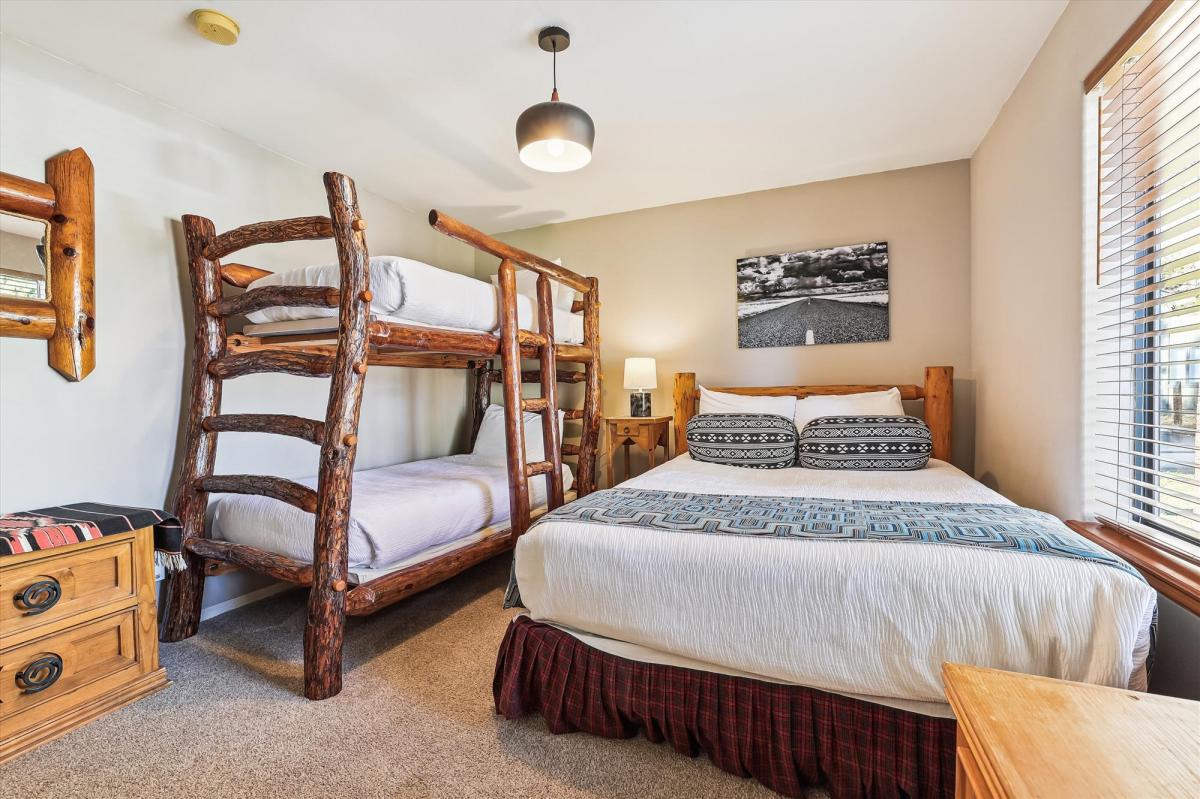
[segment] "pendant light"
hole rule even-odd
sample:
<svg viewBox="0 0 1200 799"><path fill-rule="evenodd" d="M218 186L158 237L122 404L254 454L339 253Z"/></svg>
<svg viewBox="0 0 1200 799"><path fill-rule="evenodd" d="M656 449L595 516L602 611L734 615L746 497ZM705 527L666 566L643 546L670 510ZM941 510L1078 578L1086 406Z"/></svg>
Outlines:
<svg viewBox="0 0 1200 799"><path fill-rule="evenodd" d="M516 124L516 136L520 160L526 165L536 170L548 172L567 172L579 169L590 163L595 135L595 128L592 118L581 108L559 100L556 77L556 54L568 48L570 41L568 31L558 27L546 27L540 31L538 39L541 49L553 53L553 88L550 101L531 106L520 115Z"/></svg>

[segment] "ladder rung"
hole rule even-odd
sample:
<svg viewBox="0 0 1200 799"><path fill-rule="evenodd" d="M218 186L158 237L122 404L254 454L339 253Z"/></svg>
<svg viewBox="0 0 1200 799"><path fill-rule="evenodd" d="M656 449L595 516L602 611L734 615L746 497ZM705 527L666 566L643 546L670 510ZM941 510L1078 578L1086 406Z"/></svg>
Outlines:
<svg viewBox="0 0 1200 799"><path fill-rule="evenodd" d="M196 480L197 489L204 492L262 495L283 501L310 513L315 513L317 504L317 492L313 489L282 478L257 475L213 475Z"/></svg>
<svg viewBox="0 0 1200 799"><path fill-rule="evenodd" d="M545 413L548 409L548 400L545 398L526 398L521 401L522 411Z"/></svg>
<svg viewBox="0 0 1200 799"><path fill-rule="evenodd" d="M527 346L534 346L539 347L544 346L548 343L548 339L544 334L522 329L518 331L518 341L520 345Z"/></svg>
<svg viewBox="0 0 1200 799"><path fill-rule="evenodd" d="M533 462L526 464L526 473L527 477L532 477L537 475L546 474L554 470L553 464L547 460Z"/></svg>
<svg viewBox="0 0 1200 799"><path fill-rule="evenodd" d="M247 314L256 311L274 307L335 307L339 304L340 293L336 288L301 286L265 286L246 291L237 296L222 298L208 305L208 311L211 316L224 317Z"/></svg>
<svg viewBox="0 0 1200 799"><path fill-rule="evenodd" d="M317 216L278 220L249 224L215 236L211 240L203 249L203 256L210 260L218 260L236 251L259 244L331 238L333 234L333 225L330 217Z"/></svg>
<svg viewBox="0 0 1200 799"><path fill-rule="evenodd" d="M204 430L212 432L257 432L291 436L304 439L318 445L323 444L325 426L323 422L291 415L275 414L225 414L205 417L201 424Z"/></svg>
<svg viewBox="0 0 1200 799"><path fill-rule="evenodd" d="M571 420L580 420L584 418L584 413L583 409L563 409L564 419Z"/></svg>
<svg viewBox="0 0 1200 799"><path fill-rule="evenodd" d="M560 450L562 455L580 455L580 444L563 443Z"/></svg>
<svg viewBox="0 0 1200 799"><path fill-rule="evenodd" d="M564 383L581 383L585 381L586 377L585 372L581 371L577 371L557 370L556 375L557 382ZM541 383L541 369L527 370L522 372L522 383Z"/></svg>
<svg viewBox="0 0 1200 799"><path fill-rule="evenodd" d="M260 350L251 352L233 354L215 359L209 364L208 370L211 375L219 379L227 379L255 373L274 372L291 374L300 376L327 377L332 374L334 360L332 356L281 350Z"/></svg>

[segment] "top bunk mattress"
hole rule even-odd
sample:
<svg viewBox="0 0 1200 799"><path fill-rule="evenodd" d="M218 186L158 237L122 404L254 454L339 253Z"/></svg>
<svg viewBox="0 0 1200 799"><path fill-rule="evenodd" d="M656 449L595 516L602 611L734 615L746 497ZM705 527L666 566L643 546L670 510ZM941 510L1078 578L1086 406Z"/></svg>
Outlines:
<svg viewBox="0 0 1200 799"><path fill-rule="evenodd" d="M826 471L801 468L761 470L702 463L685 454L611 490L595 492L541 518L518 540L513 571L522 604L535 620L762 677L845 694L944 703L940 672L943 661L961 662L1097 684L1143 689L1156 593L1133 569L1101 550L1089 558L1088 542L1048 515L1022 509L949 464L932 459L925 469L909 472Z"/></svg>
<svg viewBox="0 0 1200 799"><path fill-rule="evenodd" d="M348 562L352 571L386 569L426 551L432 551L483 530L507 524L510 515L506 466L483 461L472 455L456 455L360 471L354 474L348 540ZM247 545L306 562L313 561L314 515L281 501L258 495L225 495L214 501L212 538ZM531 479L531 508L546 504L545 478ZM564 491L569 490L574 477L564 464ZM295 481L316 488L316 477Z"/></svg>
<svg viewBox="0 0 1200 799"><path fill-rule="evenodd" d="M397 256L373 256L369 265L369 281L372 294L371 311L374 319L385 321L469 332L493 333L499 330L498 292L494 285L473 277ZM338 309L323 307L279 307L252 312L246 317L250 323L243 331L246 335L276 335L327 332L337 328ZM341 274L336 265L306 267L272 274L252 282L248 288L272 286L309 286L338 288ZM556 298L554 320L555 340L560 343L583 343L583 317L570 311L575 292L552 281ZM532 287L537 276L522 269L518 274L518 326L540 333Z"/></svg>

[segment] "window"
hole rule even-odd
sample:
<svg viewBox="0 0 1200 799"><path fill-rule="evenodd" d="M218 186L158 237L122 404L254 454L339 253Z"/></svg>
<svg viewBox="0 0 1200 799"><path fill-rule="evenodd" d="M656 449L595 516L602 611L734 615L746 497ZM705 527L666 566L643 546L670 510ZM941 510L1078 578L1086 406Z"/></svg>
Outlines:
<svg viewBox="0 0 1200 799"><path fill-rule="evenodd" d="M1088 96L1094 131L1096 197L1092 211L1096 232L1095 285L1089 291L1089 421L1092 512L1104 522L1159 538L1165 536L1188 549L1200 544L1200 184L1200 1L1179 1L1162 5L1162 12L1110 68Z"/></svg>

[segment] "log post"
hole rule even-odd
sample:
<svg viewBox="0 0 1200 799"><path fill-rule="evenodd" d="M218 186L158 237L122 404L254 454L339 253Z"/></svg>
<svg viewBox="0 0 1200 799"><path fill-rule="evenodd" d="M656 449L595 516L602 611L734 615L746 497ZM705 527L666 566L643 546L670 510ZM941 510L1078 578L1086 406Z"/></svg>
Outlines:
<svg viewBox="0 0 1200 799"><path fill-rule="evenodd" d="M561 432L558 415L557 372L554 337L554 306L550 278L543 274L537 278L536 284L539 325L539 330L549 342L540 348L541 393L546 407L541 411L543 435L544 459L551 464L551 469L546 473L547 503L548 509L552 510L562 505L564 500L562 473Z"/></svg>
<svg viewBox="0 0 1200 799"><path fill-rule="evenodd" d="M316 701L339 694L342 686L342 662L345 627L345 589L348 572L348 534L356 443L347 438L357 432L363 388L368 347L367 334L370 306L363 293L369 290L369 257L364 234L355 224L360 218L354 182L344 175L330 172L324 175L340 269L339 338L332 372L319 471L313 548L314 561L304 638L304 669L305 697Z"/></svg>
<svg viewBox="0 0 1200 799"><path fill-rule="evenodd" d="M500 347L505 416L507 465L509 486L511 535L514 543L530 524L530 513L523 417L521 402L521 352L520 348L515 265L507 259L501 262L498 274L498 283L501 307Z"/></svg>
<svg viewBox="0 0 1200 799"><path fill-rule="evenodd" d="M77 148L46 160L46 183L53 188L55 196L55 213L50 219L49 244L55 249L49 260L50 302L56 313L56 325L48 343L50 366L70 381L83 380L95 368L95 298L94 283L95 251L94 175L92 162L83 149Z"/></svg>
<svg viewBox="0 0 1200 799"><path fill-rule="evenodd" d="M953 367L926 367L924 389L924 410L925 420L932 434L932 457L949 462L952 452L953 386Z"/></svg>
<svg viewBox="0 0 1200 799"><path fill-rule="evenodd" d="M696 377L695 373L675 373L674 388L674 408L675 450L677 455L687 452L686 427L689 420L697 413L697 396Z"/></svg>
<svg viewBox="0 0 1200 799"><path fill-rule="evenodd" d="M590 350L590 357L585 363L585 384L582 432L579 447L577 490L578 496L583 496L596 490L596 459L601 421L600 398L600 370L599 299L597 278L589 277L589 289L584 294L584 346Z"/></svg>
<svg viewBox="0 0 1200 799"><path fill-rule="evenodd" d="M221 381L209 372L210 364L223 356L226 345L226 330L224 321L207 314L209 304L220 299L220 263L206 257L203 252L216 233L212 220L193 215L184 215L183 220L193 298L194 334L190 397L185 438L185 454L178 477L174 513L182 524L184 539L204 537L208 494L198 488L202 479L211 476L214 468L217 433L204 427L204 420L219 413L221 401ZM195 635L199 622L205 577L202 559L185 548L189 568L169 576L164 592L164 607L159 638L166 642L178 641Z"/></svg>
<svg viewBox="0 0 1200 799"><path fill-rule="evenodd" d="M490 361L484 361L476 364L473 371L471 431L468 450L473 450L486 411L490 404L491 388L495 374Z"/></svg>

